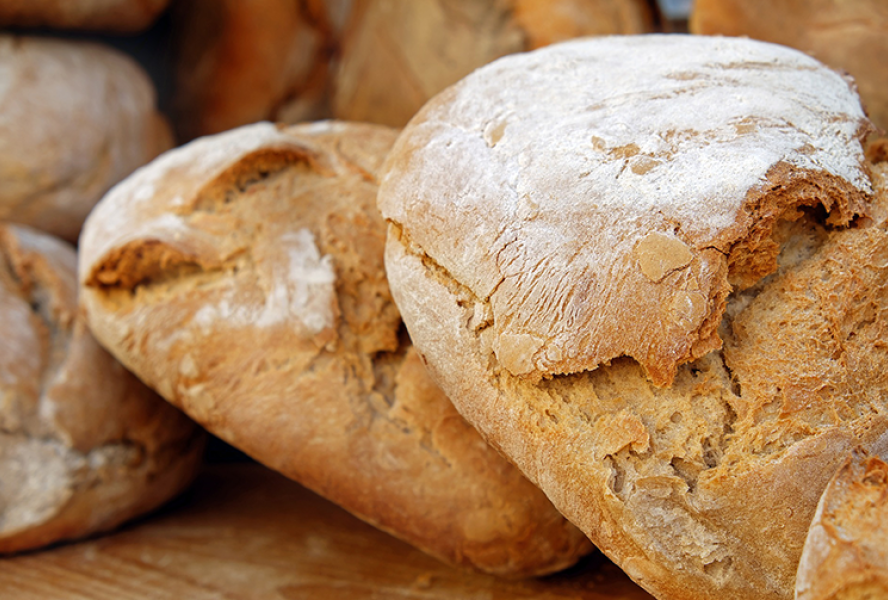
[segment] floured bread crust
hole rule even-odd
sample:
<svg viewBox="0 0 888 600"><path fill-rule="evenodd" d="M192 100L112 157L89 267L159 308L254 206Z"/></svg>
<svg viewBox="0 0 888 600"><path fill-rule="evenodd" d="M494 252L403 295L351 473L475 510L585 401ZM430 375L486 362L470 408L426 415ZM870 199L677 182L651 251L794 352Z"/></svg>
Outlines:
<svg viewBox="0 0 888 600"><path fill-rule="evenodd" d="M202 436L192 422L140 383L95 342L78 310L75 252L64 243L24 227L1 225L0 230L0 312L2 316L0 354L0 553L26 550L107 530L130 518L150 511L182 490L191 480L202 458Z"/></svg>
<svg viewBox="0 0 888 600"><path fill-rule="evenodd" d="M532 49L570 38L596 35L644 33L653 29L652 16L646 0L496 0L481 2L474 0L355 0L341 43L341 49L334 80L333 111L338 118L402 126L434 95L476 69L501 56Z"/></svg>
<svg viewBox="0 0 888 600"><path fill-rule="evenodd" d="M285 129L262 123L196 141L164 155L115 188L91 215L81 241L81 277L91 325L100 340L152 387L219 436L264 463L305 484L369 522L449 562L510 576L539 574L563 568L591 549L591 544L553 508L544 495L482 440L431 382L405 334L382 268L385 225L375 205L378 169L397 132L369 125L324 122Z"/></svg>
<svg viewBox="0 0 888 600"><path fill-rule="evenodd" d="M390 222L386 266L393 294L414 342L435 378L463 415L545 492L558 508L643 587L662 600L790 598L806 531L828 480L856 444L878 452L888 441L888 356L882 340L888 327L888 234L885 228L886 186L883 165L865 165L857 134L865 124L858 104L844 80L793 51L743 40L654 38L576 42L492 64L438 97L407 127L390 155L380 188L379 203ZM653 65L665 69L664 80L649 76ZM732 113L738 101L747 121Z"/></svg>
<svg viewBox="0 0 888 600"><path fill-rule="evenodd" d="M856 449L830 481L818 505L803 551L796 580L796 600L875 600L888 596L888 486L888 465L880 458Z"/></svg>
<svg viewBox="0 0 888 600"><path fill-rule="evenodd" d="M34 27L46 27L58 29L71 29L127 33L133 33L148 28L167 6L171 0L4 0L0 5L0 25L5 26Z"/></svg>
<svg viewBox="0 0 888 600"><path fill-rule="evenodd" d="M732 283L747 288L773 269L777 247L770 234L777 219L794 217L799 206L823 205L838 226L863 213L869 188L859 136L868 124L851 87L837 74L796 51L746 40L651 35L604 38L572 42L500 60L478 71L430 102L406 131L391 154L380 192L380 205L387 219L403 226L412 241L483 302L492 315L496 358L511 374L531 379L592 369L622 355L635 358L658 385L669 385L678 365L720 347L716 330Z"/></svg>
<svg viewBox="0 0 888 600"><path fill-rule="evenodd" d="M135 169L171 146L172 140L168 125L155 108L155 93L147 75L129 58L109 48L90 43L1 35L0 40L0 176L4 183L0 195L0 219L29 225L75 242L87 213L108 189Z"/></svg>

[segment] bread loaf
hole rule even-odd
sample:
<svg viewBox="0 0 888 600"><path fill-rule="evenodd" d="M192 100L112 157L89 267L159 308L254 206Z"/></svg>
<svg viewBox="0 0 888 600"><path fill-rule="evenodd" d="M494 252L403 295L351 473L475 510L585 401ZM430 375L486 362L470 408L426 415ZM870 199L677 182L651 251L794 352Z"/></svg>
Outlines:
<svg viewBox="0 0 888 600"><path fill-rule="evenodd" d="M873 185L860 142L869 126L850 82L799 51L745 39L650 35L602 38L560 44L493 62L431 100L403 131L383 168L378 202L390 226L385 260L392 291L417 350L457 409L549 496L555 505L634 579L660 600L791 598L799 556L820 494L851 448L860 445L875 453L888 439L888 355L881 341L888 324L888 238L884 182Z"/></svg>
<svg viewBox="0 0 888 600"><path fill-rule="evenodd" d="M402 330L383 270L384 224L375 206L377 171L397 132L382 127L328 122L281 129L265 122L199 140L162 156L114 189L90 216L81 241L80 274L90 322L99 339L148 384L211 431L258 460L313 489L367 521L444 560L508 576L540 574L563 568L591 549L583 534L568 524L539 491L482 440L432 383Z"/></svg>
<svg viewBox="0 0 888 600"><path fill-rule="evenodd" d="M328 69L335 43L336 31L341 25L347 3L330 1L295 2L291 0L182 0L174 10L177 45L177 88L176 92L177 126L180 136L187 140L267 119L295 122L317 118L327 113Z"/></svg>
<svg viewBox="0 0 888 600"><path fill-rule="evenodd" d="M0 225L0 354L0 553L22 551L107 530L159 506L190 483L202 456L202 435L193 423L122 368L92 337L77 306L76 258L72 248L58 240L25 227Z"/></svg>
<svg viewBox="0 0 888 600"><path fill-rule="evenodd" d="M888 465L880 458L856 449L830 481L819 503L806 540L798 571L795 600L872 600L888 597L888 478Z"/></svg>
<svg viewBox="0 0 888 600"><path fill-rule="evenodd" d="M344 36L334 83L334 113L338 118L372 122L402 127L429 98L479 67L504 55L536 48L569 38L596 35L641 33L652 30L652 14L645 0L447 0L355 0Z"/></svg>
<svg viewBox="0 0 888 600"><path fill-rule="evenodd" d="M148 28L165 9L171 0L1 0L0 5L0 26L41 27L126 33L137 32Z"/></svg>
<svg viewBox="0 0 888 600"><path fill-rule="evenodd" d="M747 0L695 0L689 26L694 34L744 36L785 45L805 51L831 67L849 72L855 79L865 106L873 122L883 130L888 130L888 63L885 56L888 51L888 3L881 0Z"/></svg>
<svg viewBox="0 0 888 600"><path fill-rule="evenodd" d="M172 142L168 126L155 107L155 95L151 82L134 61L112 49L91 43L0 35L0 66L5 84L0 89L0 178L4 183L0 196L0 220L29 225L71 241L76 240L86 214L111 186L170 146Z"/></svg>

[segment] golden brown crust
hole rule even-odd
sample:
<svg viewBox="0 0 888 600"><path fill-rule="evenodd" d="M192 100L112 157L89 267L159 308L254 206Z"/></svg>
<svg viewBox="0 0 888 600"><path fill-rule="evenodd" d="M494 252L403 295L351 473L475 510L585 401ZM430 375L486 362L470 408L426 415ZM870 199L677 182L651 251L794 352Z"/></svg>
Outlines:
<svg viewBox="0 0 888 600"><path fill-rule="evenodd" d="M0 195L0 219L29 225L71 241L76 240L87 213L107 190L134 170L171 146L172 140L168 125L156 109L154 91L146 74L129 58L109 48L87 43L3 35L0 39L0 59L7 83L0 92L0 172L5 184Z"/></svg>
<svg viewBox="0 0 888 600"><path fill-rule="evenodd" d="M582 57L572 54L530 65L508 58L447 92L437 106L426 107L401 135L386 164L378 200L390 224L385 260L392 291L415 345L427 361L431 373L467 420L543 489L556 506L637 582L663 600L741 600L791 598L797 563L816 504L829 479L852 447L880 448L888 431L888 353L881 341L888 326L888 231L884 226L888 196L880 166L863 164L856 126L846 130L847 147L832 146L835 110L818 115L824 135L799 146L805 156L818 151L826 163L854 165L852 172L789 169L790 154L764 171L762 181L746 187L743 174L722 178L731 161L713 160L718 144L744 140L746 123L732 121L733 136L706 120L721 110L712 102L703 117L691 107L707 87L726 75L719 94L761 66L755 61L725 61L725 72L703 71L677 61L673 81L692 82L686 93L648 82L635 93L603 99L577 94L585 104L607 108L593 120L581 108L530 126L520 98L542 93L554 105L561 97L539 73L554 63L581 75ZM615 357L566 374L555 369L537 378L518 375L502 357L500 319L514 319L514 313L497 311L493 299L504 287L487 271L490 253L509 269L510 248L498 254L501 232L515 232L510 247L527 251L513 277L525 297L540 297L554 285L592 305L613 307L618 321L590 331L556 303L539 302L527 313L576 331L573 340L594 344L598 335L658 324L638 308L649 299L656 311L661 298L631 284L621 290L624 260L650 280L661 281L692 265L702 245L685 233L719 221L717 206L735 186L743 191L720 240L731 287L709 323L724 345L678 367L668 387L653 379L646 357ZM689 172L671 171L665 202L634 214L621 203L639 187L652 192L636 202L647 203L657 192L638 177L618 186L645 152L669 135L649 137L631 128L647 122L655 128L686 117L708 132L702 153L691 142L667 157L673 169L689 158ZM615 147L599 131L615 136L623 129L631 129L639 147L614 168L619 178L596 172L595 151ZM553 238L575 255L590 247L590 283L554 259L562 251ZM711 66L720 62L717 53L748 42L687 38ZM714 182L720 191L694 202L687 221L672 217L685 199L677 190L694 190ZM515 83L507 99L468 92L481 79L493 89ZM842 80L832 79L850 112L863 116ZM784 127L770 142L750 145L740 162L792 132ZM624 237L635 235L627 257L610 262ZM666 213L669 229L641 225ZM631 112L624 105L649 93L654 96ZM619 63L624 53L610 52L595 59ZM513 80L490 73L495 69L506 71L514 60ZM761 62L786 75L777 56ZM589 188L577 183L587 171L597 174ZM506 105L512 112L469 115ZM680 47L669 47L670 62L684 53ZM620 127L607 130L608 117L615 117ZM631 39L587 44L632 44ZM768 54L785 50L755 45ZM829 95L829 86L817 86L817 94ZM535 239L536 226L550 235ZM498 161L498 151L517 159Z"/></svg>
<svg viewBox="0 0 888 600"><path fill-rule="evenodd" d="M873 122L883 130L888 129L888 63L883 58L888 49L888 6L881 0L854 0L839 2L828 0L696 0L690 21L690 28L693 33L712 35L746 36L789 46L802 50L834 68L849 72L855 79L865 106Z"/></svg>
<svg viewBox="0 0 888 600"><path fill-rule="evenodd" d="M557 513L542 493L481 440L430 380L405 336L383 272L384 224L375 206L376 173L397 132L386 128L360 124L321 123L282 129L262 123L201 140L167 154L110 194L91 216L82 240L81 274L90 320L96 335L145 381L213 432L264 463L301 482L376 525L449 562L512 576L539 574L563 568L591 549L587 539Z"/></svg>
<svg viewBox="0 0 888 600"><path fill-rule="evenodd" d="M650 10L643 0L500 0L481 2L461 0L398 0L386 2L355 0L348 26L343 34L342 47L334 81L333 112L339 118L401 127L433 96L477 68L505 55L532 49L570 38L594 35L645 33L652 30Z"/></svg>
<svg viewBox="0 0 888 600"><path fill-rule="evenodd" d="M139 382L95 342L78 310L74 251L51 237L25 228L0 225L0 302L4 313L3 344L0 348L0 493L0 553L24 550L107 530L128 519L153 509L183 489L194 475L202 455L201 435L190 421Z"/></svg>
<svg viewBox="0 0 888 600"><path fill-rule="evenodd" d="M888 537L888 464L876 456L870 456L861 449L856 449L831 479L822 496L808 534L800 562L796 582L796 600L873 600L888 596L888 547L885 542Z"/></svg>
<svg viewBox="0 0 888 600"><path fill-rule="evenodd" d="M238 0L184 0L175 7L177 50L177 127L181 138L187 140L267 119L296 122L325 116L328 64L332 55L336 12L332 3L328 6L321 2L295 2L291 0L261 0L250 2Z"/></svg>
<svg viewBox="0 0 888 600"><path fill-rule="evenodd" d="M166 8L171 0L4 0L0 5L0 25L5 26L34 27L42 27L126 33L134 33L148 28Z"/></svg>

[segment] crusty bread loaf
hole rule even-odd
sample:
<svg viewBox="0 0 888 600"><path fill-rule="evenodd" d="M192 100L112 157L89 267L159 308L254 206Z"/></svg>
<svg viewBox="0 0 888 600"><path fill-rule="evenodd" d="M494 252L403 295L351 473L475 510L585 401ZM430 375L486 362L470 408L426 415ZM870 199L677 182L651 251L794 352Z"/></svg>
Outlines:
<svg viewBox="0 0 888 600"><path fill-rule="evenodd" d="M888 60L884 59L888 51L888 3L882 0L728 0L695 0L689 26L692 32L709 35L715 34L750 37L781 44L803 50L833 68L846 70L855 78L865 107L874 123L884 130L888 130Z"/></svg>
<svg viewBox="0 0 888 600"><path fill-rule="evenodd" d="M570 42L491 63L433 99L402 132L383 169L378 202L390 224L385 263L392 291L416 347L457 409L549 496L553 503L636 581L662 600L790 598L804 538L826 482L855 444L873 450L888 439L888 354L882 340L888 324L888 241L883 207L871 205L874 189L859 138L869 127L849 81L803 54L783 47L743 39L694 36L630 36Z"/></svg>
<svg viewBox="0 0 888 600"><path fill-rule="evenodd" d="M155 107L155 93L148 78L135 62L112 49L90 43L0 35L0 63L4 84L0 90L0 178L4 182L0 194L0 219L29 225L71 241L76 240L87 213L111 186L170 146L172 141L168 126Z"/></svg>
<svg viewBox="0 0 888 600"><path fill-rule="evenodd" d="M403 126L429 98L477 68L504 55L536 48L569 38L594 35L642 33L652 29L652 16L646 0L424 0L355 0L341 44L340 60L334 80L333 112L339 118L379 123L392 126Z"/></svg>
<svg viewBox="0 0 888 600"><path fill-rule="evenodd" d="M176 93L177 129L181 137L186 140L267 119L294 122L313 119L326 114L329 62L333 51L335 32L341 26L346 8L343 2L315 0L304 2L289 0L182 0L174 9L177 45L177 88Z"/></svg>
<svg viewBox="0 0 888 600"><path fill-rule="evenodd" d="M25 227L0 224L0 462L0 554L29 549L106 530L154 508L187 486L201 460L203 435L187 418L143 385L99 346L87 329L77 305L76 257L72 248L62 242Z"/></svg>
<svg viewBox="0 0 888 600"><path fill-rule="evenodd" d="M0 0L0 26L42 27L126 33L138 32L149 27L168 5L171 0Z"/></svg>
<svg viewBox="0 0 888 600"><path fill-rule="evenodd" d="M403 332L383 271L384 224L375 206L376 173L397 132L384 127L324 122L284 129L263 123L200 139L164 155L115 188L90 215L81 240L81 276L90 322L98 338L142 379L217 435L260 461L305 484L364 519L445 560L505 575L532 575L563 568L591 549L591 544L555 510L540 491L482 441L431 382Z"/></svg>
<svg viewBox="0 0 888 600"><path fill-rule="evenodd" d="M865 451L855 450L830 481L819 503L808 534L798 569L795 600L875 600L888 597L888 464L876 456L868 456Z"/></svg>

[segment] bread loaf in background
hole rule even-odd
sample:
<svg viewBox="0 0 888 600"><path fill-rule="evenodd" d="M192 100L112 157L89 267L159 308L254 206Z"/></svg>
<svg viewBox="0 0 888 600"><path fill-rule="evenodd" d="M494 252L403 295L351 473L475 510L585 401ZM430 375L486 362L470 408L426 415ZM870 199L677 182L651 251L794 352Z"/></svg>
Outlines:
<svg viewBox="0 0 888 600"><path fill-rule="evenodd" d="M110 529L126 520L156 508L189 484L202 458L203 432L181 413L142 384L99 346L88 330L77 303L76 257L73 249L61 241L26 227L0 224L0 422L0 553L28 550Z"/></svg>
<svg viewBox="0 0 888 600"><path fill-rule="evenodd" d="M851 449L860 445L874 455L888 451L888 257L887 192L882 166L867 164L860 140L870 128L850 81L799 51L747 39L647 35L574 40L490 63L430 101L403 131L386 161L380 180L379 205L390 223L385 263L391 289L416 348L426 359L430 372L463 416L548 494L554 505L633 579L660 600L771 600L792 598L799 557L820 495Z"/></svg>
<svg viewBox="0 0 888 600"><path fill-rule="evenodd" d="M149 27L168 5L171 0L0 0L0 26L37 27L122 33L132 33L141 31Z"/></svg>
<svg viewBox="0 0 888 600"><path fill-rule="evenodd" d="M592 549L588 540L556 511L542 493L482 440L428 378L421 358L412 349L389 291L383 267L385 226L375 205L378 169L397 132L374 125L323 122L285 128L262 123L199 139L162 156L111 191L90 216L81 240L80 277L90 325L103 344L149 385L216 435L263 463L300 482L372 524L448 562L507 576L538 575L564 568Z"/></svg>
<svg viewBox="0 0 888 600"><path fill-rule="evenodd" d="M167 122L156 110L154 87L141 68L130 58L112 49L92 43L7 35L0 35L0 63L4 84L0 89L0 219L28 225L71 241L76 241L87 213L110 187L172 145L172 137Z"/></svg>
<svg viewBox="0 0 888 600"><path fill-rule="evenodd" d="M829 482L818 505L804 548L797 575L795 600L875 600L888 597L888 464L879 456L870 456L864 451L856 449Z"/></svg>
<svg viewBox="0 0 888 600"><path fill-rule="evenodd" d="M534 49L557 41L584 36L643 33L653 30L652 11L645 0L366 0L356 0L341 43L340 57L334 79L333 112L337 118L378 123L393 126L403 126L428 99L476 69L503 55Z"/></svg>
<svg viewBox="0 0 888 600"><path fill-rule="evenodd" d="M888 52L888 4L883 0L695 0L689 26L692 33L712 35L744 36L785 45L802 50L835 69L845 70L854 77L864 104L873 122L883 130L888 130L888 61L885 57Z"/></svg>
<svg viewBox="0 0 888 600"><path fill-rule="evenodd" d="M181 139L188 140L266 119L291 122L309 120L327 115L329 68L338 35L350 4L348 0L312 0L308 2L289 0L180 0L173 11L177 52L175 105L177 129Z"/></svg>

